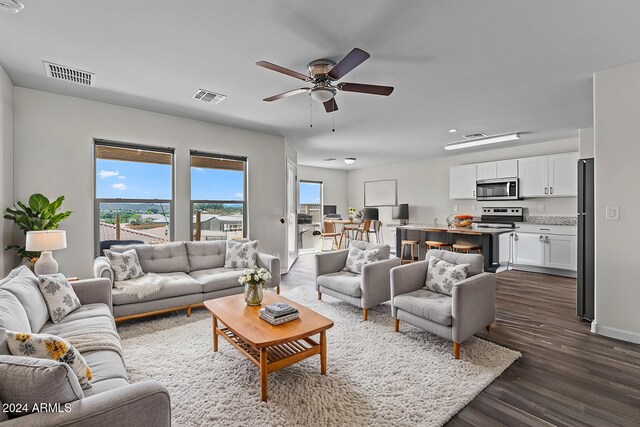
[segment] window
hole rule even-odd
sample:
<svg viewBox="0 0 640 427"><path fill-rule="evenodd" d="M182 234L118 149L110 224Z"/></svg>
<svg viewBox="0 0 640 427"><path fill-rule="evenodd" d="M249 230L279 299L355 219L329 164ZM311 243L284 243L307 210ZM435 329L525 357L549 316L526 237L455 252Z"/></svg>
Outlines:
<svg viewBox="0 0 640 427"><path fill-rule="evenodd" d="M321 230L322 216L322 182L301 180L299 184L299 199L298 222L298 247L302 250L309 249L313 249L318 242L317 232Z"/></svg>
<svg viewBox="0 0 640 427"><path fill-rule="evenodd" d="M191 194L192 216L192 240L217 240L240 239L247 236L246 183L246 158L217 155L191 151Z"/></svg>
<svg viewBox="0 0 640 427"><path fill-rule="evenodd" d="M96 241L96 253L100 253L100 242L115 240L131 240L154 244L167 242L173 240L173 212L174 206L173 183L173 148L158 148L95 140L95 183Z"/></svg>

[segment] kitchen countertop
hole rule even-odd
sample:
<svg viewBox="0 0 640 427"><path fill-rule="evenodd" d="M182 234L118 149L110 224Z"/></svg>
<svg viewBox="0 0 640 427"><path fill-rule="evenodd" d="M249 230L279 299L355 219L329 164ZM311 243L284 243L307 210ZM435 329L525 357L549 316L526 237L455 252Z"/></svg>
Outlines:
<svg viewBox="0 0 640 427"><path fill-rule="evenodd" d="M407 225L399 225L398 228L409 230L440 232L446 232L458 234L477 235L489 234L493 235L497 235L514 231L514 229L481 228L461 227L449 227L445 225L427 224L411 224Z"/></svg>

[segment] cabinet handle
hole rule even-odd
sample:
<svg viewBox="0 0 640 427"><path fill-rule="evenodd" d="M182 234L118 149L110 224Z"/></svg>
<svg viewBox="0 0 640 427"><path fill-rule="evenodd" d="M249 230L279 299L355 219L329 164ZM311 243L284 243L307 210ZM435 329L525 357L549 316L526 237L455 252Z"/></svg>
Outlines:
<svg viewBox="0 0 640 427"><path fill-rule="evenodd" d="M544 236L539 236L539 240L540 242L544 242Z"/></svg>
<svg viewBox="0 0 640 427"><path fill-rule="evenodd" d="M550 187L550 194L553 194L553 187Z"/></svg>
<svg viewBox="0 0 640 427"><path fill-rule="evenodd" d="M548 193L548 189L546 186L544 191L545 193L546 196Z"/></svg>
<svg viewBox="0 0 640 427"><path fill-rule="evenodd" d="M547 243L548 245L549 241L549 237L547 236L545 236L545 243Z"/></svg>
<svg viewBox="0 0 640 427"><path fill-rule="evenodd" d="M514 233L514 240L517 241L519 240L519 236L518 235Z"/></svg>

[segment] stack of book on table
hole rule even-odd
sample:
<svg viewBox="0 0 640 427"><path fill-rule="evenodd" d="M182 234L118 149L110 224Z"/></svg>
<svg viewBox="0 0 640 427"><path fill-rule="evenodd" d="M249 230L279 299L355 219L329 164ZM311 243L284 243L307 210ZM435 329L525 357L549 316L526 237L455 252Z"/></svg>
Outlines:
<svg viewBox="0 0 640 427"><path fill-rule="evenodd" d="M273 325L277 325L291 321L296 319L299 317L299 313L297 309L285 303L275 303L260 309L259 312L259 317Z"/></svg>

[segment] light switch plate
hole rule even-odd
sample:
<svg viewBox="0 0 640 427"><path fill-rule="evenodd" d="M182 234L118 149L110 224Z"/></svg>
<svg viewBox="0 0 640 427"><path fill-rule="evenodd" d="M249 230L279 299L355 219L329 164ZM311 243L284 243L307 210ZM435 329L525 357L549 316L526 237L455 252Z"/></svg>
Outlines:
<svg viewBox="0 0 640 427"><path fill-rule="evenodd" d="M472 211L476 211L476 206L474 203L472 206Z"/></svg>
<svg viewBox="0 0 640 427"><path fill-rule="evenodd" d="M538 208L537 206L538 212L544 212L545 210L545 205L543 204L538 204Z"/></svg>
<svg viewBox="0 0 640 427"><path fill-rule="evenodd" d="M620 207L615 206L615 207L606 206L606 220L609 221L616 221L620 219Z"/></svg>

